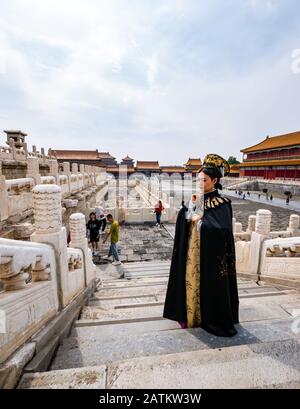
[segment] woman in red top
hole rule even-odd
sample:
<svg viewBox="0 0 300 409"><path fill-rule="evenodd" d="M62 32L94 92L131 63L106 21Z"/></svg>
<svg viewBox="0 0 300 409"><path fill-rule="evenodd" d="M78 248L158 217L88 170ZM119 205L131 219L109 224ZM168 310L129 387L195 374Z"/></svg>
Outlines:
<svg viewBox="0 0 300 409"><path fill-rule="evenodd" d="M156 225L161 225L161 214L164 209L163 204L162 206L162 202L160 199L158 203L155 207L155 208L154 212L156 213L156 221L157 221Z"/></svg>

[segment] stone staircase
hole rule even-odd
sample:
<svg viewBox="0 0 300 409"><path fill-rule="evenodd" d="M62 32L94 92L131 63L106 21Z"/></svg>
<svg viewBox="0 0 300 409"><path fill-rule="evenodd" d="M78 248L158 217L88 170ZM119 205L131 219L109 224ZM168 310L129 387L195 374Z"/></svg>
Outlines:
<svg viewBox="0 0 300 409"><path fill-rule="evenodd" d="M177 388L300 388L300 334L293 330L295 323L294 311L300 308L300 293L294 290L266 285L257 285L254 281L238 279L240 302L240 323L237 327L238 333L234 338L220 338L207 333L200 328L181 330L176 322L163 319L162 314L170 262L149 262L127 263L122 266L102 265L97 267L100 280L97 290L82 311L70 334L59 347L48 372L24 374L18 388L152 388L156 389Z"/></svg>

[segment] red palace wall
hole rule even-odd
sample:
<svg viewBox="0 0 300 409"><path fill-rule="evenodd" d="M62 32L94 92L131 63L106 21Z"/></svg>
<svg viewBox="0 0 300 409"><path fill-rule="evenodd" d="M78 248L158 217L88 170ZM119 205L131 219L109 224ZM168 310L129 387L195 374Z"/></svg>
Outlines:
<svg viewBox="0 0 300 409"><path fill-rule="evenodd" d="M300 179L300 169L260 169L254 170L250 169L246 170L241 170L240 175L242 177L258 177L268 179L282 178L285 179L285 178L290 179Z"/></svg>

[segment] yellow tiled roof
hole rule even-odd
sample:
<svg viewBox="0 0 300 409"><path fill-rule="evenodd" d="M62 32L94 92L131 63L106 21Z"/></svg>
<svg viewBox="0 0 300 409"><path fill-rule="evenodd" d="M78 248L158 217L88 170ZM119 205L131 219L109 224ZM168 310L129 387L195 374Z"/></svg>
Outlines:
<svg viewBox="0 0 300 409"><path fill-rule="evenodd" d="M201 159L199 158L189 158L189 159L185 165L188 166L201 166L202 164Z"/></svg>
<svg viewBox="0 0 300 409"><path fill-rule="evenodd" d="M159 162L157 161L137 161L136 164L136 168L145 169L158 169L159 171Z"/></svg>
<svg viewBox="0 0 300 409"><path fill-rule="evenodd" d="M241 150L241 152L246 153L259 151L272 149L286 147L296 145L300 145L300 131L299 131L291 133L277 136L269 137L266 138L266 139L259 143L248 148Z"/></svg>
<svg viewBox="0 0 300 409"><path fill-rule="evenodd" d="M52 154L54 154L57 158L58 159L67 159L80 160L84 159L93 160L97 160L98 158L98 152L95 150L91 151L87 150L58 150L54 149L56 150L52 150Z"/></svg>

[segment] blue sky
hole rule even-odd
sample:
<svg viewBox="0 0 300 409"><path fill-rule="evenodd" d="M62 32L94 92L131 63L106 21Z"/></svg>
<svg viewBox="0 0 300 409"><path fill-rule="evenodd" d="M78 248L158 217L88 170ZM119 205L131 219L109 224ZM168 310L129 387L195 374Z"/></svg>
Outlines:
<svg viewBox="0 0 300 409"><path fill-rule="evenodd" d="M296 0L123 0L9 0L0 0L0 129L20 129L28 133L28 143L37 147L65 149L97 149L110 152L119 160L128 154L138 160L159 160L162 165L183 163L190 157L203 157L207 153L215 152L225 157L232 155L241 158L240 149L257 143L267 135L275 135L299 130L300 82L300 64L292 56L300 47L300 2ZM293 63L299 70L292 70Z"/></svg>

